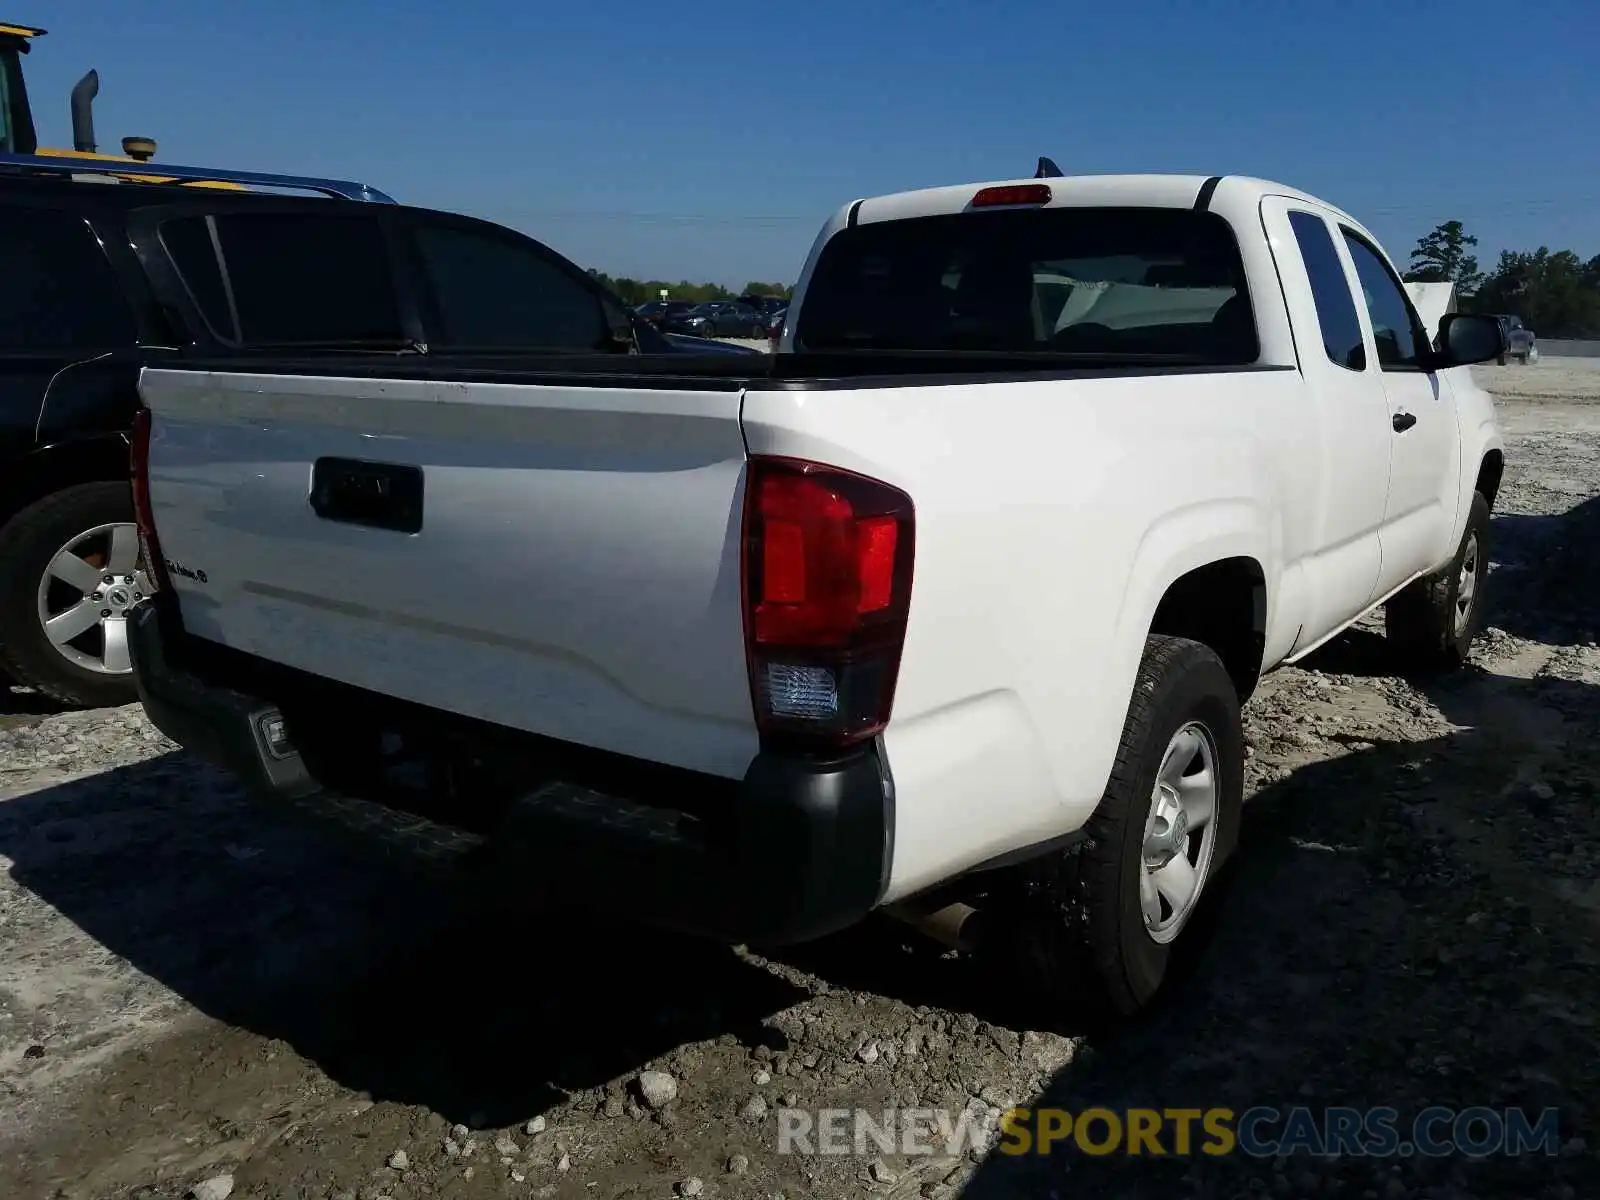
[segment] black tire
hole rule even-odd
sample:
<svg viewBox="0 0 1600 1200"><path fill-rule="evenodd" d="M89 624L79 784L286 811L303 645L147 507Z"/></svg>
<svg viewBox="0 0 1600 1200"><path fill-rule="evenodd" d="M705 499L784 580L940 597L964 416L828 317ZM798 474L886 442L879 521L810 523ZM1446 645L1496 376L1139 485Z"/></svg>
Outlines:
<svg viewBox="0 0 1600 1200"><path fill-rule="evenodd" d="M1236 848L1243 801L1244 741L1237 690L1221 659L1208 646L1186 639L1151 635L1146 644L1116 760L1104 796L1087 826L1088 841L1031 869L1027 907L1005 953L1018 956L1024 984L1056 1011L1074 1011L1089 1018L1126 1018L1151 1007L1206 940L1220 873ZM1146 830L1161 764L1174 737L1192 723L1203 726L1209 736L1218 782L1211 847L1196 898L1170 941L1159 942L1147 929L1141 906L1140 887ZM1204 853L1205 832L1190 832L1188 845Z"/></svg>
<svg viewBox="0 0 1600 1200"><path fill-rule="evenodd" d="M38 616L38 589L54 554L76 536L103 525L134 522L131 486L125 482L91 482L62 489L24 508L0 528L0 666L19 682L69 706L96 707L123 705L138 699L132 670L118 674L98 673L69 661L51 645Z"/></svg>
<svg viewBox="0 0 1600 1200"><path fill-rule="evenodd" d="M1425 672L1456 671L1466 663L1480 623L1489 557L1490 508L1484 496L1474 491L1465 530L1450 563L1441 572L1416 581L1385 604L1386 635L1399 660L1407 668ZM1465 566L1473 586L1463 605L1461 593Z"/></svg>

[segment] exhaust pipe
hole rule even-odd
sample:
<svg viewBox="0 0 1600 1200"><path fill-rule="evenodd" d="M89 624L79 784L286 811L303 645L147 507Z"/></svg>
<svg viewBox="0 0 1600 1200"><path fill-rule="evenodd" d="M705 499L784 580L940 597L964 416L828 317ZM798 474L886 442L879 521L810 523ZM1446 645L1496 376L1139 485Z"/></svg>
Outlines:
<svg viewBox="0 0 1600 1200"><path fill-rule="evenodd" d="M922 905L904 902L885 906L885 913L949 948L969 953L977 948L982 938L980 913L971 906L960 902L951 903L932 910Z"/></svg>
<svg viewBox="0 0 1600 1200"><path fill-rule="evenodd" d="M92 107L99 90L99 78L96 70L91 69L74 86L71 93L71 112L75 151L92 153L96 151Z"/></svg>

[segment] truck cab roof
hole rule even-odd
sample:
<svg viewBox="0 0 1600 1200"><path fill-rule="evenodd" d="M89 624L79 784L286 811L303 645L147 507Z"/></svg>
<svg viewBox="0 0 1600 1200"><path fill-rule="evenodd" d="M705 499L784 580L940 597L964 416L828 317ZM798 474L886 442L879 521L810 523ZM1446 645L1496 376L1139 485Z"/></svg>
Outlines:
<svg viewBox="0 0 1600 1200"><path fill-rule="evenodd" d="M1123 206L1206 209L1218 204L1253 208L1262 197L1272 194L1317 204L1354 224L1354 218L1326 201L1295 188L1269 180L1240 175L1208 176L1184 174L1110 174L1000 180L934 187L859 199L838 209L837 219L842 226L965 212L978 193L992 189L1048 188L1049 198L1037 207Z"/></svg>

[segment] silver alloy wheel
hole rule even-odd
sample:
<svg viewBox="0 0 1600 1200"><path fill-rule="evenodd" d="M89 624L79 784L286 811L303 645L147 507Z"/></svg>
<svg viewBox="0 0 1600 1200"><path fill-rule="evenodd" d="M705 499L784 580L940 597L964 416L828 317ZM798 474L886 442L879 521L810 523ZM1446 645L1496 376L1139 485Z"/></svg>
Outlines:
<svg viewBox="0 0 1600 1200"><path fill-rule="evenodd" d="M131 672L125 612L153 590L140 559L138 532L134 523L103 524L81 533L59 549L49 562L37 590L37 613L49 643L66 660L83 669L110 676Z"/></svg>
<svg viewBox="0 0 1600 1200"><path fill-rule="evenodd" d="M1157 944L1172 943L1192 913L1206 881L1214 852L1216 832L1215 818L1220 798L1219 758L1213 734L1200 722L1190 722L1178 730L1169 742L1158 771L1142 845L1139 883L1141 908L1147 933Z"/></svg>
<svg viewBox="0 0 1600 1200"><path fill-rule="evenodd" d="M1469 622L1478 579L1480 560L1480 547L1477 533L1471 533L1464 548L1458 579L1455 603L1452 613L1452 634L1458 638L1464 634Z"/></svg>

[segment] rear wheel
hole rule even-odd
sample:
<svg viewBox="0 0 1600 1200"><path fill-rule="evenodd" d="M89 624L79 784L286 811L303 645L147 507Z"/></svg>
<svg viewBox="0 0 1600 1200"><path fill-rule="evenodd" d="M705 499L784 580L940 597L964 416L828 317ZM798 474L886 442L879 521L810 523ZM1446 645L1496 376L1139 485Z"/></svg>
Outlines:
<svg viewBox="0 0 1600 1200"><path fill-rule="evenodd" d="M64 489L22 510L0 529L0 663L16 680L68 705L94 707L126 704L138 699L128 648L125 613L152 590L140 553L128 483L92 482Z"/></svg>
<svg viewBox="0 0 1600 1200"><path fill-rule="evenodd" d="M1113 772L1081 846L1040 867L1021 918L1021 965L1029 985L1054 1005L1080 1006L1101 1014L1127 1016L1149 1007L1161 994L1176 966L1204 941L1211 884L1236 843L1242 806L1244 746L1238 696L1224 664L1208 646L1185 639L1152 635L1146 645Z"/></svg>
<svg viewBox="0 0 1600 1200"><path fill-rule="evenodd" d="M1414 582L1385 604L1386 636L1402 661L1409 666L1422 671L1445 671L1457 669L1466 662L1480 623L1488 562L1489 506L1484 496L1473 493L1467 524L1453 559L1442 571Z"/></svg>

